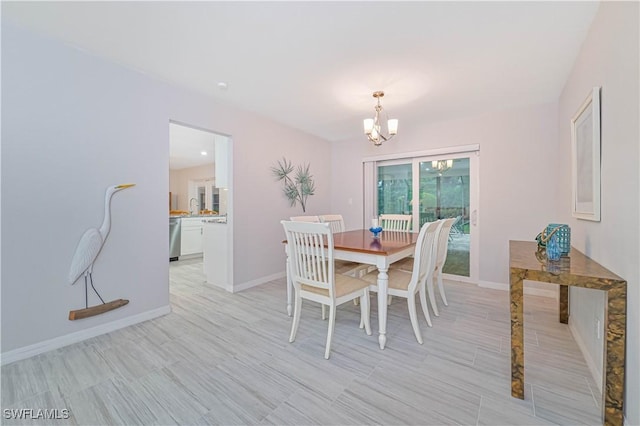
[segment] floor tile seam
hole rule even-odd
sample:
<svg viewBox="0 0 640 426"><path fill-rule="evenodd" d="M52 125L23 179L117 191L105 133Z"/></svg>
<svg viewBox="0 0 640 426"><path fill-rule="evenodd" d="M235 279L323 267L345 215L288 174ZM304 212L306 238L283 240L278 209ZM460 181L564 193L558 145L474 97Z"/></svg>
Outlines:
<svg viewBox="0 0 640 426"><path fill-rule="evenodd" d="M283 401L278 402L277 404L273 404L268 400L263 397L261 393L258 392L252 387L244 381L237 378L233 373L233 371L226 369L222 366L216 367L223 373L232 381L243 390L252 395L258 400L265 406L270 408L271 412ZM286 398L289 398L294 391L290 392L292 393L287 394ZM255 364L259 366L259 363ZM260 419L262 422L263 418Z"/></svg>
<svg viewBox="0 0 640 426"><path fill-rule="evenodd" d="M91 390L95 387L100 386L106 382L113 379L109 379L102 382L89 387L82 390L78 390L68 394L63 394L62 396L68 408L75 419L76 423L81 424L80 421L74 413L71 402L72 397L77 394L85 394ZM100 399L99 403L101 404L104 413L109 413L108 407L103 399ZM153 413L152 409L144 404L151 413ZM99 409L95 411L100 411Z"/></svg>
<svg viewBox="0 0 640 426"><path fill-rule="evenodd" d="M585 376L584 378L587 385L587 387L591 393L593 399L596 406L599 408L601 407L601 403L598 403L598 401L596 397L593 389L590 382L589 378Z"/></svg>
<svg viewBox="0 0 640 426"><path fill-rule="evenodd" d="M429 414L418 407L412 405L399 395L391 394L384 393L383 395L386 397L392 398L395 402L400 404L405 407L405 410L401 410L405 413L411 412L411 410L415 410L424 414ZM372 405L367 401L363 400L358 393L349 389L345 389L345 390L336 400L332 405L337 404L342 404L339 397L349 398L350 396L357 399L363 404L368 405ZM374 419L374 424L381 424L377 423ZM385 410L384 408L376 407L377 408ZM399 425L403 423L401 423L395 423ZM363 382L361 385L365 385ZM388 411L387 414L391 414Z"/></svg>
<svg viewBox="0 0 640 426"><path fill-rule="evenodd" d="M536 414L536 405L534 393L533 386L532 384L529 384L531 399L531 404L533 412L533 416L535 417L539 417Z"/></svg>
<svg viewBox="0 0 640 426"><path fill-rule="evenodd" d="M278 374L282 376L284 379L292 382L296 382L297 385L302 387L306 391L310 392L320 398L331 401L335 400L337 396L335 397L330 396L328 393L324 393L318 392L317 388L313 386L310 386L303 382L297 380L284 374L278 370L275 370ZM346 385L344 384L333 381L333 383L337 385L341 388L340 392L344 391ZM296 389L291 394L287 396L287 399L296 394ZM349 381L352 382L353 378ZM354 375L354 379L356 378Z"/></svg>
<svg viewBox="0 0 640 426"><path fill-rule="evenodd" d="M574 388L568 389L554 389L550 387L545 383L528 383L531 387L532 391L532 396L535 387L552 394L559 394L564 397L571 400L575 400L576 399L571 397L571 392L575 395L585 397L593 402L595 408L599 408L593 399L591 392L581 392Z"/></svg>
<svg viewBox="0 0 640 426"><path fill-rule="evenodd" d="M33 399L39 398L43 396L48 393L53 393L53 390L49 387L48 389L31 395L22 399L18 401L5 403L3 400L0 404L0 409L5 410L5 409L20 408L32 408L26 406L26 402ZM62 398L63 394L58 390L58 393Z"/></svg>
<svg viewBox="0 0 640 426"><path fill-rule="evenodd" d="M154 373L160 372L166 375L170 379L169 372L163 368L159 370L151 372L136 380L137 384L143 388L146 398L140 398L141 402L157 420L159 420L153 409L153 407L149 406L147 398L151 399L154 403L163 408L166 414L175 421L175 424L180 424L180 419L175 415L174 411L163 405L162 400L158 398L153 389L143 383L142 379ZM175 383L181 387L183 391L186 391L196 403L206 410L205 413L209 411L207 407L203 405L199 399L195 397L191 391L190 392L183 383L172 380ZM128 384L135 384L132 382Z"/></svg>
<svg viewBox="0 0 640 426"><path fill-rule="evenodd" d="M477 416L476 419L476 426L478 426L480 421L480 417L482 408L483 397L484 396L480 395L480 399L479 403Z"/></svg>
<svg viewBox="0 0 640 426"><path fill-rule="evenodd" d="M187 386L187 384L183 383L179 376L177 375L171 370L168 368L172 365L175 365L181 362L181 359L161 369L167 377L180 386L190 397L207 410L207 413L214 409L207 406L204 401ZM208 368L207 373L211 370L215 368ZM222 396L228 400L226 396ZM204 389L208 391L210 389ZM207 414L205 413L203 416Z"/></svg>

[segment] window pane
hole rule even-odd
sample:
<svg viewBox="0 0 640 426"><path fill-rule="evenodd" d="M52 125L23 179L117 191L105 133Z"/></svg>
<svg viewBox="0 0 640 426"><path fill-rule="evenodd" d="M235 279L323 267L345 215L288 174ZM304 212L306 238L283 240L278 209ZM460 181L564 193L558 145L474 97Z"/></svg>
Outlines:
<svg viewBox="0 0 640 426"><path fill-rule="evenodd" d="M218 212L220 211L219 200L219 188L213 187L212 188L212 203L211 203L213 211Z"/></svg>
<svg viewBox="0 0 640 426"><path fill-rule="evenodd" d="M198 192L198 201L200 210L202 210L206 208L205 199L206 201L205 191L205 187L203 186L198 186L197 190Z"/></svg>
<svg viewBox="0 0 640 426"><path fill-rule="evenodd" d="M420 225L439 219L450 218L456 218L449 237L449 242L446 262L442 272L469 277L470 265L469 205L470 201L469 190L470 179L468 158L461 159L420 162L420 184Z"/></svg>
<svg viewBox="0 0 640 426"><path fill-rule="evenodd" d="M412 196L412 168L411 164L402 164L400 165L378 166L378 180L377 184L378 192L378 215L383 214L412 214L412 208L411 204Z"/></svg>

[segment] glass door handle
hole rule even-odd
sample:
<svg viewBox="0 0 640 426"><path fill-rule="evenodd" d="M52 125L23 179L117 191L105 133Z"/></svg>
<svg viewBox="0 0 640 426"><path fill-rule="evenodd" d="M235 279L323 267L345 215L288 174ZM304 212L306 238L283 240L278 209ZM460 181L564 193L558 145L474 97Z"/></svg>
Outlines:
<svg viewBox="0 0 640 426"><path fill-rule="evenodd" d="M476 226L477 224L477 210L474 210L471 215L471 222L473 226Z"/></svg>

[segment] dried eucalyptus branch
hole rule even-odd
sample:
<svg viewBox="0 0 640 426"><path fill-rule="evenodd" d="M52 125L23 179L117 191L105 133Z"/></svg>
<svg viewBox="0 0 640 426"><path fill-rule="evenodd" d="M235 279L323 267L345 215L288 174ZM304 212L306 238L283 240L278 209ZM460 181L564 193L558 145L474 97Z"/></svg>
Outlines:
<svg viewBox="0 0 640 426"><path fill-rule="evenodd" d="M289 175L293 173L294 169L293 164L284 157L278 161L277 165L270 168L277 181L284 180L283 192L290 202L291 207L295 206L298 201L302 207L304 213L306 211L306 204L308 196L314 195L315 189L315 185L313 177L310 173L310 165L298 166L295 170L295 174L292 179Z"/></svg>

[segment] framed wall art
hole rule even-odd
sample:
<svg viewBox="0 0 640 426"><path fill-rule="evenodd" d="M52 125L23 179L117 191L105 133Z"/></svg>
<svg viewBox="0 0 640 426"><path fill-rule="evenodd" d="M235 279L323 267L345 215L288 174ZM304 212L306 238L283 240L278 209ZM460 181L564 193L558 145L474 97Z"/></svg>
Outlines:
<svg viewBox="0 0 640 426"><path fill-rule="evenodd" d="M600 221L601 201L601 150L600 127L600 87L594 87L571 120L572 164L572 215L579 219L595 221Z"/></svg>

